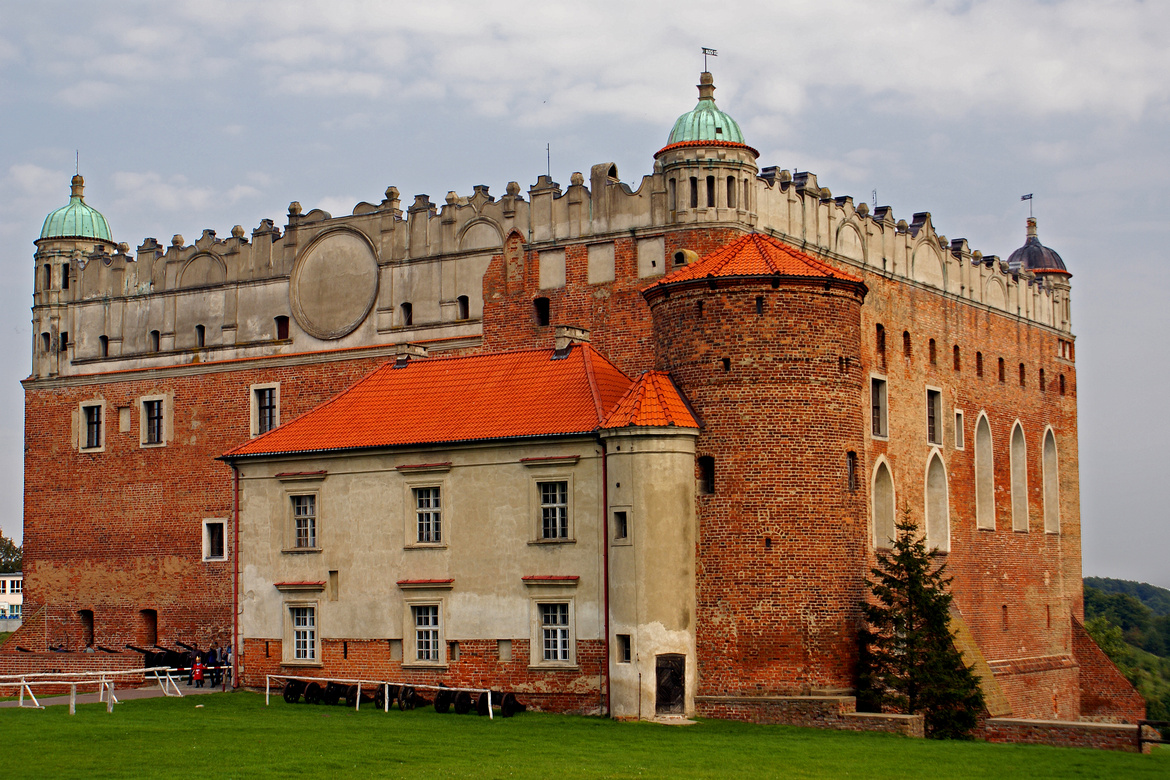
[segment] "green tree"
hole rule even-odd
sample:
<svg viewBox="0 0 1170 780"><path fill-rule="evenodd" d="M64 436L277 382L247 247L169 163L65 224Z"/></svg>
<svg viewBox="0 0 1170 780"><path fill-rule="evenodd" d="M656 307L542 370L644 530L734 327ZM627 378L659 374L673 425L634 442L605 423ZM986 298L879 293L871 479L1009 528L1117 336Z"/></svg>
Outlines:
<svg viewBox="0 0 1170 780"><path fill-rule="evenodd" d="M0 531L0 573L9 573L21 571L22 565L22 546L18 546L10 539L6 537Z"/></svg>
<svg viewBox="0 0 1170 780"><path fill-rule="evenodd" d="M984 704L977 678L954 645L949 628L949 609L953 596L947 591L952 578L945 577L945 564L935 564L906 508L897 526L897 537L890 551L877 551L877 565L866 582L874 598L863 606L867 625L862 631L859 664L859 703L877 710L891 710L924 715L926 735L933 738L970 738Z"/></svg>

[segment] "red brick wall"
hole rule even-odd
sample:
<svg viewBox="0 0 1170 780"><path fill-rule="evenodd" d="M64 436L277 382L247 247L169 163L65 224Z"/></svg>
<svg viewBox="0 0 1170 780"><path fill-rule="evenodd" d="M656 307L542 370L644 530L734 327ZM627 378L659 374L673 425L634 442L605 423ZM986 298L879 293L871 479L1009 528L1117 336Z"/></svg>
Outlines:
<svg viewBox="0 0 1170 780"><path fill-rule="evenodd" d="M565 251L565 287L540 290L539 269L539 252L530 250L513 233L514 251L520 252L522 270L519 278L509 281L504 254L494 256L484 277L483 347L485 351L525 348L548 348L552 346L555 325L570 325L591 330L591 344L631 377L652 368L654 350L649 309L640 291L659 280L661 276L638 278L637 243L633 238L614 239L615 277L613 282L590 285L587 280L588 245L584 243L556 246ZM740 231L723 228L691 228L665 233L665 263L667 272L672 269L672 257L679 249L689 249L701 255L711 251L739 235ZM536 326L533 301L540 296L550 300L550 326Z"/></svg>
<svg viewBox="0 0 1170 780"><path fill-rule="evenodd" d="M44 623L21 630L12 640L35 651L60 643L73 650L84 646L78 610L93 610L95 643L115 649L142 641L139 610L157 610L159 644L173 647L180 641L205 647L215 638L222 646L230 641L232 574L231 524L232 498L231 468L214 458L249 438L251 383L280 382L281 420L290 420L348 386L385 360L356 357L345 361L260 369L243 362L210 367L207 373L158 379L136 373L119 375L114 382L96 376L93 384L30 389L26 392L25 525L25 612L31 616L47 604ZM165 392L174 393L174 439L161 448L139 447L139 397ZM71 444L71 415L81 401L101 398L106 402L104 453L78 452ZM227 518L228 561L202 562L202 521L206 518ZM131 408L130 432L119 432L119 406Z"/></svg>
<svg viewBox="0 0 1170 780"><path fill-rule="evenodd" d="M245 641L242 680L246 686L263 689L267 674L330 678L365 679L395 683L437 685L441 683L451 687L489 688L502 693L514 692L519 702L534 710L596 714L604 709L604 688L601 681L604 659L602 642L595 640L582 640L577 643L578 670L536 671L529 668L529 639L512 639L512 661L500 660L497 640L459 640L459 659L449 659L447 670L403 669L401 660L392 660L389 640L322 640L321 646L322 667L306 667L281 664L281 641L250 638ZM424 697L433 698L433 692L419 691Z"/></svg>
<svg viewBox="0 0 1170 780"><path fill-rule="evenodd" d="M699 521L697 642L700 694L725 695L754 692L805 693L816 689L852 689L865 550L865 481L849 492L846 482L846 452L863 452L859 344L860 303L858 291L784 284L777 289L762 281L676 289L652 300L657 368L670 371L698 412L703 427L696 445L697 456L715 458L715 494L697 496ZM757 314L757 297L763 297L763 315Z"/></svg>
<svg viewBox="0 0 1170 780"><path fill-rule="evenodd" d="M1070 617L1082 612L1075 365L1058 357L1058 334L1009 315L947 299L927 289L866 271L863 276L870 289L861 317L863 374L880 373L888 379L889 440L873 439L867 420L864 471L869 482L879 455L887 457L893 474L898 514L907 505L915 522L923 522L925 470L932 447L927 443L925 386L942 388L944 441L941 451L948 475L951 552L943 557L952 576L956 604L987 660L995 666L997 661L1043 658L1048 665L1069 665L1071 654ZM1076 688L1069 673L1056 673L1057 680L1012 682L1009 668L997 677L1018 717L1054 717L1052 690L1057 689L1056 715L1076 717ZM987 414L992 434L997 525L994 531L975 528L974 430L981 411ZM1012 531L1010 437L1015 421L1022 423L1027 447L1029 532ZM1048 535L1044 529L1042 438L1048 425L1054 430L1059 458L1061 533ZM964 449L954 448L954 409L964 411ZM876 351L876 324L886 328L885 367ZM903 331L911 333L911 358L903 357ZM936 364L929 364L929 339L936 341ZM976 376L976 351L983 354L983 377ZM997 361L1005 360L1005 382L999 383ZM960 368L954 369L953 346L960 346ZM1025 363L1025 386L1019 386L1019 363ZM1039 368L1045 368L1046 388L1039 389ZM1066 394L1059 394L1059 375L1065 375ZM868 402L867 385L860 394Z"/></svg>
<svg viewBox="0 0 1170 780"><path fill-rule="evenodd" d="M1080 622L1074 618L1072 622L1073 652L1079 667L1079 683L1082 716L1093 720L1132 723L1146 718L1146 704L1104 652L1099 648Z"/></svg>
<svg viewBox="0 0 1170 780"><path fill-rule="evenodd" d="M1002 742L1050 745L1064 747L1078 747L1115 750L1129 752L1137 752L1137 726L1090 723L1064 723L1010 719L988 719L975 735L990 742ZM1146 745L1143 752L1149 752L1150 747Z"/></svg>

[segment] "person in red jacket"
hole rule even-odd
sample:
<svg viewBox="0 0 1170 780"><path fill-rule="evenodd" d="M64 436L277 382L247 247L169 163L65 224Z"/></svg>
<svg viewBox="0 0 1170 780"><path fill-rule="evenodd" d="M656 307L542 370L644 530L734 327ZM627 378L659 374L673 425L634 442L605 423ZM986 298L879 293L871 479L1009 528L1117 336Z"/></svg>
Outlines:
<svg viewBox="0 0 1170 780"><path fill-rule="evenodd" d="M202 657L197 653L193 665L193 677L195 681L195 687L200 688L204 687L204 679L205 665Z"/></svg>

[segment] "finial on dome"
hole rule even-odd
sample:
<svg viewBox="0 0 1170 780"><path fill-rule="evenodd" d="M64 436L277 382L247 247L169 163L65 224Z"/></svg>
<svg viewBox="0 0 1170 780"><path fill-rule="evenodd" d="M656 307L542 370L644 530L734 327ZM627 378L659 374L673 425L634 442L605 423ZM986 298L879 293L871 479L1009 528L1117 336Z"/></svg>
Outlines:
<svg viewBox="0 0 1170 780"><path fill-rule="evenodd" d="M714 101L713 95L715 88L713 84L713 75L708 71L703 71L700 76L700 83L697 87L699 91L699 100L709 100Z"/></svg>
<svg viewBox="0 0 1170 780"><path fill-rule="evenodd" d="M78 174L75 174L71 181L71 196L83 199L84 184L84 180L82 176Z"/></svg>
<svg viewBox="0 0 1170 780"><path fill-rule="evenodd" d="M1034 238L1038 237L1037 226L1037 220L1033 217L1029 217L1027 220L1027 238Z"/></svg>

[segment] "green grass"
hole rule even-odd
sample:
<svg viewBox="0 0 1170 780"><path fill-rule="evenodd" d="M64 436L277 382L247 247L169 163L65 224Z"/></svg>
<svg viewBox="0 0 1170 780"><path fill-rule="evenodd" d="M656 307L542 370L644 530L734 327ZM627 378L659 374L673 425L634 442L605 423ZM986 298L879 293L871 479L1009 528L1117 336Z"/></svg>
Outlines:
<svg viewBox="0 0 1170 780"><path fill-rule="evenodd" d="M63 705L41 710L0 709L0 733L4 733L4 777L283 777L291 775L325 776L522 777L719 777L728 776L903 778L985 778L1170 777L1170 750L1147 756L1080 749L915 740L895 736L708 721L685 727L608 721L604 719L525 713L508 720L434 713L433 709L384 713L365 706L359 713L344 707L288 705L276 696L268 709L258 693L228 693L185 698L127 701L107 715L103 705L82 705L71 718Z"/></svg>

